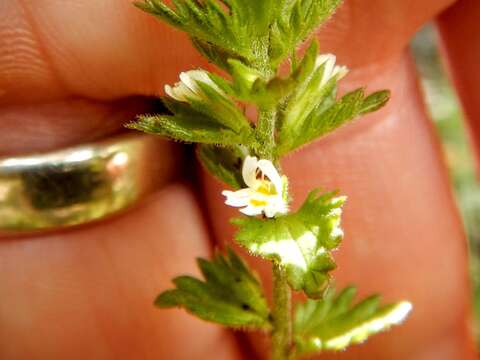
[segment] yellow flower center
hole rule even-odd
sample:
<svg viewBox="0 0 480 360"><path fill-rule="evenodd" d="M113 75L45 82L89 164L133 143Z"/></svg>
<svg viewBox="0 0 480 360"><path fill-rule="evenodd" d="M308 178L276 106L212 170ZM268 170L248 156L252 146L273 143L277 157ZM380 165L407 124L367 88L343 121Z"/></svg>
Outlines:
<svg viewBox="0 0 480 360"><path fill-rule="evenodd" d="M264 195L268 196L277 195L277 192L275 187L270 181L266 180L261 180L261 182L260 186L257 187L256 191Z"/></svg>
<svg viewBox="0 0 480 360"><path fill-rule="evenodd" d="M250 199L250 204L257 207L264 206L266 206L267 205L267 201L262 200Z"/></svg>

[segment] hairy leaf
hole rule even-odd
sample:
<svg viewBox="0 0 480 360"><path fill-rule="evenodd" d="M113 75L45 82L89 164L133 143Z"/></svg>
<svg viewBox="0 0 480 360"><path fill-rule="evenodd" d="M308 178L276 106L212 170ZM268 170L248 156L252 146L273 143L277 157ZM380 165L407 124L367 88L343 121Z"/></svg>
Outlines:
<svg viewBox="0 0 480 360"><path fill-rule="evenodd" d="M246 1L242 0L205 0L201 1L195 0L173 0L174 7L167 6L163 0L144 0L136 3L138 7L177 28L188 33L196 42L197 47L208 54L210 59L219 64L225 64L225 59L221 60L219 55L222 51L232 54L235 59L239 57L255 63L260 55L265 56L268 49L261 49L260 39L267 36L271 23L279 11L278 0Z"/></svg>
<svg viewBox="0 0 480 360"><path fill-rule="evenodd" d="M190 143L197 143L214 144L223 146L234 145L241 143L247 143L251 140L217 124L208 122L209 119L202 119L197 116L196 118L190 117L162 115L142 115L137 118L137 121L126 125L127 128L139 130L151 134L163 136L175 140Z"/></svg>
<svg viewBox="0 0 480 360"><path fill-rule="evenodd" d="M359 116L378 109L384 105L388 101L390 92L386 91L380 91L372 94L366 97L363 89L358 89L348 93L335 102L335 87L333 82L329 85L325 86L325 90L320 99L317 99L318 103L306 117L304 112L298 113L296 118L287 114L280 130L278 147L277 151L279 155L283 155L335 130L339 127L349 122ZM294 109L299 108L295 106Z"/></svg>
<svg viewBox="0 0 480 360"><path fill-rule="evenodd" d="M272 219L261 219L249 217L234 219L232 222L240 227L239 231L236 235L237 241L255 255L268 259L276 261L286 269L289 284L296 290L304 290L308 297L320 297L329 279L329 272L336 267L330 252L337 247L344 236L340 226L341 209L346 197L337 197L335 193L329 193L318 196L318 191L312 191L300 209L294 213Z"/></svg>
<svg viewBox="0 0 480 360"><path fill-rule="evenodd" d="M206 281L204 281L188 276L182 276L174 279L175 289L165 291L159 295L155 301L156 306L163 308L180 307L204 320L235 328L270 329L270 312L260 284L256 276L249 270L245 264L230 248L227 255L216 255L212 261L198 259L198 265Z"/></svg>
<svg viewBox="0 0 480 360"><path fill-rule="evenodd" d="M222 146L242 144L253 145L255 140L252 127L240 110L229 98L220 93L207 83L197 82L197 86L201 89L202 99L198 100L190 97L189 102L178 101L165 96L162 100L172 115L140 115L135 122L129 123L127 127L149 133L168 137L175 140L193 143L217 144Z"/></svg>
<svg viewBox="0 0 480 360"><path fill-rule="evenodd" d="M352 303L357 291L354 287L348 287L335 296L333 291L329 293L320 301L310 300L298 306L296 312L294 326L294 335L297 356L328 350L342 350L350 345L361 343L374 334L386 330L392 326L400 323L406 318L412 307L410 303L405 301L381 306L379 296L371 296L356 304Z"/></svg>
<svg viewBox="0 0 480 360"><path fill-rule="evenodd" d="M188 33L197 49L211 61L224 69L228 71L227 60L231 58L237 59L247 64L274 73L280 63L287 57L293 54L296 48L308 35L334 12L341 0L264 0L258 1L246 0L172 0L173 6L167 6L163 0L143 0L137 2L136 6L177 28Z"/></svg>
<svg viewBox="0 0 480 360"><path fill-rule="evenodd" d="M281 12L277 20L272 26L270 36L270 45L269 54L274 64L280 64L286 57L291 55L296 47L316 28L323 22L332 15L336 8L340 4L341 0L291 0L289 1L283 1Z"/></svg>

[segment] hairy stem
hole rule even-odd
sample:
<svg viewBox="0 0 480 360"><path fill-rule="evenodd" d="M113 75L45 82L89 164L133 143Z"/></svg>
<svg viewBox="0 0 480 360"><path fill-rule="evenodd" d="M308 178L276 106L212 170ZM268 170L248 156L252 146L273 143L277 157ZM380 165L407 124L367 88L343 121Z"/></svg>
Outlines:
<svg viewBox="0 0 480 360"><path fill-rule="evenodd" d="M287 360L291 358L292 344L292 337L291 298L291 291L287 282L286 271L276 264L273 264L273 324L274 326L272 334L272 360Z"/></svg>
<svg viewBox="0 0 480 360"><path fill-rule="evenodd" d="M287 276L284 269L274 262L272 274L273 278L273 320L272 343L272 360L290 360L292 357L292 337L291 290L287 281ZM276 140L275 136L277 115L277 109L260 110L257 127L262 147L259 151L259 155L264 158L273 161L278 169L280 165L277 160L275 155L275 144Z"/></svg>
<svg viewBox="0 0 480 360"><path fill-rule="evenodd" d="M275 110L260 110L259 114L257 127L261 145L262 145L260 149L258 149L259 155L263 158L271 160L275 163L274 155L275 141L275 129L276 115L277 115Z"/></svg>

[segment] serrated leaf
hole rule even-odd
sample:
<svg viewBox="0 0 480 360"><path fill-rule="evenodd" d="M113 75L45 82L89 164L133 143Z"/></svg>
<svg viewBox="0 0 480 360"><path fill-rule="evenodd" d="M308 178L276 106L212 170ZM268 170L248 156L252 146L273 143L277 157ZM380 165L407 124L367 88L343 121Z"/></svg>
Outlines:
<svg viewBox="0 0 480 360"><path fill-rule="evenodd" d="M328 18L335 10L341 0L264 0L260 1L230 0L172 0L173 6L166 5L163 0L144 0L136 3L137 7L151 14L177 28L189 34L196 47L211 61L225 69L227 57L241 60L259 69L267 67L274 72L282 61L293 53L298 45L318 26Z"/></svg>
<svg viewBox="0 0 480 360"><path fill-rule="evenodd" d="M317 133L323 130L320 126L327 126L326 122L318 124L310 124L313 118L312 114L314 111L319 112L335 103L336 89L336 79L334 78L328 81L325 85L321 85L324 69L324 65L313 71L313 74L305 84L300 84L289 102L287 107L283 113L281 120L281 126L279 136L279 148L293 146L292 144L310 136L315 136L311 133ZM304 131L309 131L309 133L304 133Z"/></svg>
<svg viewBox="0 0 480 360"><path fill-rule="evenodd" d="M292 118L291 122L283 121L279 136L279 140L277 151L279 155L283 155L319 138L333 131L341 126L366 113L377 110L384 105L388 101L389 95L389 91L380 91L365 97L364 90L360 88L348 93L335 102L335 89L332 85L331 89L326 89L324 94L320 100L318 105L306 116L299 116L297 121Z"/></svg>
<svg viewBox="0 0 480 360"><path fill-rule="evenodd" d="M281 13L276 22L272 24L270 35L270 45L269 54L274 64L280 64L311 32L332 15L342 0L293 0L291 1L284 1L282 5Z"/></svg>
<svg viewBox="0 0 480 360"><path fill-rule="evenodd" d="M166 291L160 294L155 301L156 306L163 308L180 307L204 320L235 328L270 329L270 312L260 284L256 276L248 269L246 264L230 249L226 255L216 255L212 261L198 259L198 265L206 281L204 281L188 276L182 276L174 279L175 289Z"/></svg>
<svg viewBox="0 0 480 360"><path fill-rule="evenodd" d="M201 101L190 97L188 102L180 101L167 97L161 99L172 115L140 115L135 122L129 123L126 127L154 134L164 136L179 141L194 143L214 144L224 146L231 146L241 144L253 146L255 141L253 130L249 122L234 103L225 95L220 93L211 86L202 82L197 82L197 86L201 91L202 96Z"/></svg>
<svg viewBox="0 0 480 360"><path fill-rule="evenodd" d="M136 7L142 10L153 14L163 19L167 23L173 26L177 27L182 26L182 18L173 11L165 4L161 1L153 1L147 0L143 2L141 1L137 1L133 3Z"/></svg>
<svg viewBox="0 0 480 360"><path fill-rule="evenodd" d="M209 118L203 117L199 114L195 116L186 116L178 114L174 116L168 115L140 115L135 122L126 125L127 128L139 130L151 134L163 136L175 140L190 143L198 143L211 144L225 146L231 146L239 144L250 144L255 140L246 133L237 133L217 123L211 122Z"/></svg>
<svg viewBox="0 0 480 360"><path fill-rule="evenodd" d="M267 36L271 24L279 9L278 0L249 1L239 0L205 0L201 1L193 0L173 0L173 7L169 7L161 0L144 0L135 4L140 8L175 27L189 34L194 41L201 47L202 51L209 47L206 52L215 63L224 64L226 59L220 61L219 54L219 48L231 54L236 58L243 58L253 62L257 61L259 46L259 40ZM261 50L266 53L267 49Z"/></svg>
<svg viewBox="0 0 480 360"><path fill-rule="evenodd" d="M225 148L209 145L201 145L198 151L198 155L201 162L208 171L213 175L236 190L241 188L244 186L244 182L241 171L243 159L248 155L248 150L241 146L236 146Z"/></svg>
<svg viewBox="0 0 480 360"><path fill-rule="evenodd" d="M335 193L329 193L318 196L318 191L312 191L302 206L297 212L271 219L261 219L249 217L235 219L231 222L240 227L236 237L237 241L255 255L278 262L286 270L288 281L292 288L296 290L303 290L308 296L313 298L321 296L325 287L328 283L330 271L334 269L335 265L330 252L338 246L344 234L340 228L341 209L346 197L337 197Z"/></svg>
<svg viewBox="0 0 480 360"><path fill-rule="evenodd" d="M295 314L294 331L294 336L296 347L296 355L298 356L330 350L336 351L342 350L351 345L363 342L370 336L387 329L402 322L411 310L412 306L409 302L404 301L386 305L380 305L380 297L373 295L356 304L352 304L357 290L353 287L348 287L336 296L331 291L320 301L310 300L298 306Z"/></svg>

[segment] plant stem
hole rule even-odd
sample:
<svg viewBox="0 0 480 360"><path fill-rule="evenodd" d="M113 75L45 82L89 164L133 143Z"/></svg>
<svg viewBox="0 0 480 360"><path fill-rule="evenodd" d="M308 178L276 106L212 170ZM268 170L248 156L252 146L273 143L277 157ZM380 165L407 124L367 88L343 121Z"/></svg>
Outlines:
<svg viewBox="0 0 480 360"><path fill-rule="evenodd" d="M287 281L287 276L284 269L274 262L272 271L273 281L273 309L272 354L272 360L288 360L292 359L292 337L291 290ZM268 110L260 110L257 127L262 147L259 151L259 155L266 159L273 161L278 169L280 165L275 157L275 128L277 117L277 112L275 108Z"/></svg>
<svg viewBox="0 0 480 360"><path fill-rule="evenodd" d="M275 136L275 132L276 110L260 110L259 114L257 127L260 140L262 147L258 149L260 157L276 162L274 158Z"/></svg>
<svg viewBox="0 0 480 360"><path fill-rule="evenodd" d="M287 282L285 270L275 263L273 265L273 326L274 326L272 334L272 360L287 360L291 358L290 354L292 350L292 326L291 303L291 291Z"/></svg>

